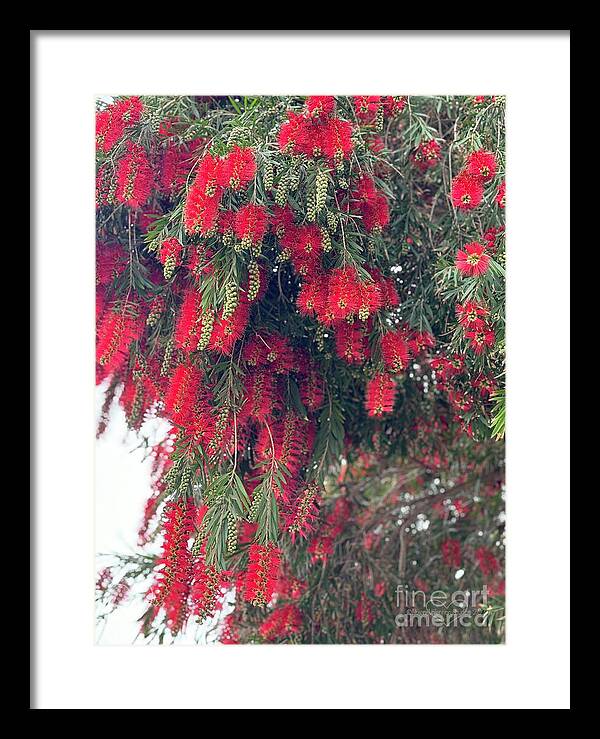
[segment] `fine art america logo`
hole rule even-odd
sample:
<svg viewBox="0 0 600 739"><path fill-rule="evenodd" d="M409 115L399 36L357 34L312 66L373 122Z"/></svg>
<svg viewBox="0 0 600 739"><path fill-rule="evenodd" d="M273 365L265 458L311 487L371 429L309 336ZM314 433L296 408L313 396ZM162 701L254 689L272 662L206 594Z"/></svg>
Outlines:
<svg viewBox="0 0 600 739"><path fill-rule="evenodd" d="M395 622L398 627L419 627L484 626L489 626L488 595L487 585L481 590L457 590L450 592L442 590L435 590L429 593L419 590L410 590L407 586L398 585L396 591L396 605L399 611L395 618Z"/></svg>

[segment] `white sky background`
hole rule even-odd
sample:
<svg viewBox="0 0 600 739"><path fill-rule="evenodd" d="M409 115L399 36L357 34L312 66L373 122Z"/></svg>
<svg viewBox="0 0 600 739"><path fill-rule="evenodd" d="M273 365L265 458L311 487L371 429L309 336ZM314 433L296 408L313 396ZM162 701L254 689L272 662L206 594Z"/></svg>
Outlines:
<svg viewBox="0 0 600 739"><path fill-rule="evenodd" d="M162 439L169 426L163 419L153 419L144 424L139 434L128 429L123 411L116 397L112 405L107 429L96 442L95 457L95 550L98 555L117 553L123 554L134 553L137 548L137 532L142 518L145 503L151 492L150 483L151 459L146 448L140 445L145 434L152 445ZM129 598L98 626L96 633L96 643L100 645L132 645L138 636L139 628L137 621L145 610L140 591L134 589ZM207 628L198 629L191 619L186 632L178 637L177 644L195 644L197 639L203 644ZM106 383L96 388L96 417L99 419ZM97 556L97 570L115 561L111 557ZM143 645L144 641L140 636L135 643ZM208 629L215 624L208 622Z"/></svg>

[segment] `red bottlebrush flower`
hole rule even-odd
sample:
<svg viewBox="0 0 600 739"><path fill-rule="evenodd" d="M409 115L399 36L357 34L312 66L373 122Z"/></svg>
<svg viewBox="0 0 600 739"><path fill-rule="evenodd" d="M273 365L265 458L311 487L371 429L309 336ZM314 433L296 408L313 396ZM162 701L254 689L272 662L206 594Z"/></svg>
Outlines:
<svg viewBox="0 0 600 739"><path fill-rule="evenodd" d="M97 285L105 286L114 281L125 268L127 264L126 257L119 245L98 243L96 247L96 281Z"/></svg>
<svg viewBox="0 0 600 739"><path fill-rule="evenodd" d="M301 380L299 389L301 401L309 411L315 411L322 407L324 396L324 382L320 372L314 363L311 363L305 373Z"/></svg>
<svg viewBox="0 0 600 739"><path fill-rule="evenodd" d="M407 102L406 96L383 96L382 100L385 116L391 116L396 115L404 110Z"/></svg>
<svg viewBox="0 0 600 739"><path fill-rule="evenodd" d="M195 531L194 522L196 507L189 501L178 500L165 503L162 551L158 561L156 580L147 594L154 606L163 606L167 616L167 622L172 633L180 631L187 615L187 603L189 592L191 573L191 554L188 547L189 541Z"/></svg>
<svg viewBox="0 0 600 739"><path fill-rule="evenodd" d="M489 314L489 309L486 307L474 301L467 301L463 304L456 304L456 312L460 325L468 329L477 328L483 326Z"/></svg>
<svg viewBox="0 0 600 739"><path fill-rule="evenodd" d="M472 388L479 390L480 396L485 399L488 399L496 389L497 387L495 380L493 376L481 373L472 381Z"/></svg>
<svg viewBox="0 0 600 739"><path fill-rule="evenodd" d="M407 368L410 358L410 348L408 342L401 332L397 331L390 331L383 336L381 340L381 347L384 364L389 371L395 374L401 373Z"/></svg>
<svg viewBox="0 0 600 739"><path fill-rule="evenodd" d="M503 180L500 185L498 189L497 196L496 194L495 200L498 206L504 210L506 202L506 184L504 180Z"/></svg>
<svg viewBox="0 0 600 739"><path fill-rule="evenodd" d="M215 566L206 564L202 555L196 561L193 566L193 580L190 592L193 613L197 616L200 621L214 615L221 595L221 575Z"/></svg>
<svg viewBox="0 0 600 739"><path fill-rule="evenodd" d="M164 271L165 279L170 279L174 270L181 262L181 257L183 246L176 238L172 237L162 242L158 255L160 263L165 267Z"/></svg>
<svg viewBox="0 0 600 739"><path fill-rule="evenodd" d="M475 208L480 205L483 198L484 190L483 185L480 178L474 177L463 171L454 178L451 189L451 196L454 206L459 209L467 210Z"/></svg>
<svg viewBox="0 0 600 739"><path fill-rule="evenodd" d="M192 288L185 291L173 337L175 346L188 352L192 352L205 347L198 345L202 343L208 344L212 330L211 321L212 315L205 314L202 305L202 294L197 290Z"/></svg>
<svg viewBox="0 0 600 739"><path fill-rule="evenodd" d="M327 307L336 320L343 320L357 313L360 307L359 285L360 281L355 269L350 267L333 269L329 274L328 279L328 290Z"/></svg>
<svg viewBox="0 0 600 739"><path fill-rule="evenodd" d="M300 313L308 317L315 317L320 314L324 310L327 300L327 285L323 275L317 274L304 281L298 294L296 302Z"/></svg>
<svg viewBox="0 0 600 739"><path fill-rule="evenodd" d="M432 334L426 331L420 332L415 331L411 333L411 337L408 343L413 356L417 357L427 350L434 348L436 343L435 338Z"/></svg>
<svg viewBox="0 0 600 739"><path fill-rule="evenodd" d="M244 206L236 213L235 218L234 227L235 235L242 241L242 245L247 248L252 244L260 244L267 230L268 224L267 210L262 206L250 204Z"/></svg>
<svg viewBox="0 0 600 739"><path fill-rule="evenodd" d="M487 182L493 178L496 173L497 167L497 163L495 155L491 152L483 150L478 150L470 154L467 159L465 170L468 174L474 177L479 177L483 182Z"/></svg>
<svg viewBox="0 0 600 739"><path fill-rule="evenodd" d="M370 358L370 352L366 332L362 326L355 324L341 323L335 330L335 338L336 352L339 357L350 364L362 365Z"/></svg>
<svg viewBox="0 0 600 739"><path fill-rule="evenodd" d="M277 608L265 619L259 628L259 632L262 637L269 641L274 641L278 639L282 639L289 635L300 631L302 623L302 618L300 610L293 604L287 604Z"/></svg>
<svg viewBox="0 0 600 739"><path fill-rule="evenodd" d="M323 250L322 235L319 227L314 224L308 224L295 228L294 238L288 240L284 238L285 245L290 249L292 262L297 273L302 276L313 275L318 269L320 265L320 261Z"/></svg>
<svg viewBox="0 0 600 739"><path fill-rule="evenodd" d="M305 119L303 116L292 111L287 111L287 120L281 127L278 136L278 141L281 151L288 153L292 153L296 150L301 132L306 123Z"/></svg>
<svg viewBox="0 0 600 739"><path fill-rule="evenodd" d="M241 148L238 146L234 146L225 159L220 164L218 168L218 181L221 186L236 191L240 190L252 181L256 173L256 164L254 152L251 148Z"/></svg>
<svg viewBox="0 0 600 739"><path fill-rule="evenodd" d="M96 148L108 153L121 138L125 130L139 121L143 112L143 104L139 97L129 97L117 101L103 110L96 113Z"/></svg>
<svg viewBox="0 0 600 739"><path fill-rule="evenodd" d="M324 155L334 162L339 163L348 157L353 150L353 146L351 138L352 134L352 123L338 118L331 118L324 124L321 138L322 142L322 148Z"/></svg>
<svg viewBox="0 0 600 739"><path fill-rule="evenodd" d="M382 597L385 593L386 587L384 582L380 581L374 584L374 593L376 597Z"/></svg>
<svg viewBox="0 0 600 739"><path fill-rule="evenodd" d="M220 171L221 161L217 157L213 157L209 152L202 157L199 163L197 173L193 185L199 192L209 198L215 196L219 189L218 175Z"/></svg>
<svg viewBox="0 0 600 739"><path fill-rule="evenodd" d="M441 148L439 144L435 139L430 139L432 140L421 142L413 153L411 158L416 167L421 171L424 172L433 167L439 162L441 153Z"/></svg>
<svg viewBox="0 0 600 739"><path fill-rule="evenodd" d="M485 324L470 331L465 332L465 336L469 341L476 354L481 354L488 348L492 348L495 343L495 332Z"/></svg>
<svg viewBox="0 0 600 739"><path fill-rule="evenodd" d="M486 577L491 577L497 574L500 570L500 566L498 560L492 552L485 547L479 547L475 552L475 556L479 567L485 578Z"/></svg>
<svg viewBox="0 0 600 739"><path fill-rule="evenodd" d="M103 376L109 375L122 367L128 356L131 343L139 339L142 329L141 320L132 316L129 310L123 308L118 311L110 311L105 314L99 326L96 350L96 361L103 369Z"/></svg>
<svg viewBox="0 0 600 739"><path fill-rule="evenodd" d="M375 121L378 112L382 105L382 100L381 96L354 96L353 100L356 116L363 123L371 123Z"/></svg>
<svg viewBox="0 0 600 739"><path fill-rule="evenodd" d="M451 406L457 410L463 412L468 412L473 407L473 401L472 397L458 390L450 390L448 393L448 399Z"/></svg>
<svg viewBox="0 0 600 739"><path fill-rule="evenodd" d="M187 182L190 171L197 157L198 150L205 142L201 139L196 139L188 143L179 145L170 142L165 149L159 164L159 169L158 182L161 192L170 197L181 189Z"/></svg>
<svg viewBox="0 0 600 739"><path fill-rule="evenodd" d="M283 207L279 206L275 206L273 210L273 215L271 219L271 226L273 231L279 240L283 239L288 231L294 227L294 213L290 206L288 205Z"/></svg>
<svg viewBox="0 0 600 739"><path fill-rule="evenodd" d="M187 233L192 235L198 233L206 236L214 233L217 225L218 211L221 198L221 192L218 188L215 193L211 196L205 194L203 183L195 181L188 191L184 206L184 223Z"/></svg>
<svg viewBox="0 0 600 739"><path fill-rule="evenodd" d="M148 200L154 185L153 173L145 150L141 145L128 141L127 146L127 152L119 161L117 168L117 185L115 196L118 201L134 208L142 207Z"/></svg>
<svg viewBox="0 0 600 739"><path fill-rule="evenodd" d="M249 417L261 421L268 419L272 416L275 409L275 395L277 379L271 372L262 369L258 369L248 374L243 384L246 398L241 410L240 417L241 422L244 418Z"/></svg>
<svg viewBox="0 0 600 739"><path fill-rule="evenodd" d="M453 539L447 539L442 543L441 548L444 564L450 567L460 568L462 562L460 541Z"/></svg>
<svg viewBox="0 0 600 739"><path fill-rule="evenodd" d="M316 519L318 515L318 508L320 501L320 490L318 485L314 481L303 487L290 506L290 511L286 518L286 527L291 536L293 542L297 536L305 539L313 528Z"/></svg>
<svg viewBox="0 0 600 739"><path fill-rule="evenodd" d="M366 175L362 175L355 190L351 194L355 209L361 214L365 228L369 233L374 232L380 232L389 222L389 210L386 197L376 187L373 179Z"/></svg>
<svg viewBox="0 0 600 739"><path fill-rule="evenodd" d="M490 258L486 251L484 246L478 242L471 242L457 252L455 264L461 273L466 276L481 276L487 271L489 264Z"/></svg>
<svg viewBox="0 0 600 739"><path fill-rule="evenodd" d="M288 338L274 332L265 332L261 334L256 334L253 338L249 340L244 348L243 357L251 366L264 366L277 373L285 374L292 370L295 362L294 351L289 342Z"/></svg>
<svg viewBox="0 0 600 739"><path fill-rule="evenodd" d="M381 294L382 306L383 308L390 309L399 306L400 302L399 296L393 278L385 278L377 268L371 267L367 267L367 270L371 275L374 281L377 285Z"/></svg>
<svg viewBox="0 0 600 739"><path fill-rule="evenodd" d="M311 541L307 551L311 556L311 560L314 562L319 561L326 562L333 552L335 541L333 537L325 535L326 536L319 536Z"/></svg>
<svg viewBox="0 0 600 739"><path fill-rule="evenodd" d="M248 324L249 316L249 303L245 294L241 294L238 304L232 315L227 318L223 318L222 313L215 319L214 325L208 345L209 349L214 350L226 355L230 355L236 342L242 337Z"/></svg>
<svg viewBox="0 0 600 739"><path fill-rule="evenodd" d="M335 96L309 96L306 101L306 109L309 115L313 117L325 117L330 115L334 112L335 106Z"/></svg>
<svg viewBox="0 0 600 739"><path fill-rule="evenodd" d="M393 379L387 373L379 373L366 383L365 404L369 416L379 416L385 413L390 413L393 409L397 387Z"/></svg>
<svg viewBox="0 0 600 739"><path fill-rule="evenodd" d="M265 546L255 543L249 549L249 564L244 585L244 598L254 605L264 607L269 603L272 597L279 573L280 560L281 552L273 543Z"/></svg>
<svg viewBox="0 0 600 739"><path fill-rule="evenodd" d="M179 425L183 425L188 422L193 412L202 379L202 372L196 367L180 363L175 369L171 376L169 386L164 399L165 409L173 422Z"/></svg>

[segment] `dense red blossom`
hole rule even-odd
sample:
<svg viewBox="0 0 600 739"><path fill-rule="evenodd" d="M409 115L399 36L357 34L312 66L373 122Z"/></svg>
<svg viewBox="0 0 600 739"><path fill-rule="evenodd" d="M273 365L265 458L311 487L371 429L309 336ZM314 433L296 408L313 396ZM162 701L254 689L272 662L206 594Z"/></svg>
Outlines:
<svg viewBox="0 0 600 739"><path fill-rule="evenodd" d="M181 255L183 250L183 246L178 239L172 237L163 241L158 252L159 261L164 265L167 263L167 260L172 260L176 266L181 263Z"/></svg>
<svg viewBox="0 0 600 739"><path fill-rule="evenodd" d="M202 186L195 183L190 187L184 205L184 223L187 233L192 235L199 233L203 235L208 235L212 233L216 230L217 221L221 196L220 190L218 190L211 196L206 195L203 191Z"/></svg>
<svg viewBox="0 0 600 739"><path fill-rule="evenodd" d="M297 273L302 276L313 275L318 270L323 250L322 235L319 227L314 224L307 224L293 229L289 228L282 242L290 251L291 260Z"/></svg>
<svg viewBox="0 0 600 739"><path fill-rule="evenodd" d="M250 546L249 555L249 563L244 584L244 598L255 605L260 606L266 606L272 598L279 572L281 553L277 547L271 544L265 546L255 543Z"/></svg>
<svg viewBox="0 0 600 739"><path fill-rule="evenodd" d="M256 162L253 149L234 146L227 156L220 162L217 171L217 180L220 186L225 188L229 188L235 191L239 191L252 181L256 173Z"/></svg>
<svg viewBox="0 0 600 739"><path fill-rule="evenodd" d="M408 342L411 352L414 357L417 357L421 355L429 349L433 349L435 347L436 343L435 337L428 331L411 331Z"/></svg>
<svg viewBox="0 0 600 739"><path fill-rule="evenodd" d="M338 356L350 364L362 365L370 358L370 351L368 343L368 337L363 326L356 324L343 323L335 328L335 340L336 352Z"/></svg>
<svg viewBox="0 0 600 739"><path fill-rule="evenodd" d="M234 227L235 235L242 240L246 240L250 243L255 244L259 244L262 240L268 228L268 219L267 212L265 207L252 204L249 204L242 207L235 215Z"/></svg>
<svg viewBox="0 0 600 739"><path fill-rule="evenodd" d="M196 351L203 334L203 328L206 317L202 305L202 294L194 288L185 290L173 336L175 346L180 349L190 352Z"/></svg>
<svg viewBox="0 0 600 739"><path fill-rule="evenodd" d="M310 362L303 368L304 370L300 383L299 390L301 400L305 407L310 411L315 411L322 407L325 393L323 376L317 366L314 362Z"/></svg>
<svg viewBox="0 0 600 739"><path fill-rule="evenodd" d="M293 604L288 604L275 608L272 612L259 627L259 632L262 637L269 641L274 641L299 632L302 624L302 618L300 610Z"/></svg>
<svg viewBox="0 0 600 739"><path fill-rule="evenodd" d="M461 172L453 179L451 190L451 196L454 206L459 209L468 210L478 207L483 199L484 189L481 179L473 176L465 172Z"/></svg>
<svg viewBox="0 0 600 739"><path fill-rule="evenodd" d="M309 534L313 529L318 516L320 500L320 490L317 484L313 482L307 485L301 486L299 491L291 503L285 518L286 527L293 541L298 537L307 538Z"/></svg>
<svg viewBox="0 0 600 739"><path fill-rule="evenodd" d="M397 387L392 377L386 373L378 373L366 383L365 404L369 416L378 416L392 411L394 404Z"/></svg>
<svg viewBox="0 0 600 739"><path fill-rule="evenodd" d="M200 370L195 365L181 364L175 368L170 378L169 386L164 399L165 408L173 422L182 425L188 422L193 413L203 376Z"/></svg>
<svg viewBox="0 0 600 739"><path fill-rule="evenodd" d="M143 111L143 103L139 97L133 96L116 101L103 110L96 113L96 148L108 153L121 138L126 129L136 124L141 118Z"/></svg>
<svg viewBox="0 0 600 739"><path fill-rule="evenodd" d="M96 361L103 369L102 376L106 376L121 368L128 357L130 344L138 339L142 331L141 319L132 316L129 310L124 309L106 312L98 328L98 333L96 349Z"/></svg>
<svg viewBox="0 0 600 739"><path fill-rule="evenodd" d="M490 258L486 251L485 246L478 242L472 242L465 245L462 249L458 250L456 257L456 266L463 275L468 276L481 276L487 271L489 264Z"/></svg>
<svg viewBox="0 0 600 739"><path fill-rule="evenodd" d="M313 117L329 116L335 111L335 96L309 96L306 101L306 111Z"/></svg>
<svg viewBox="0 0 600 739"><path fill-rule="evenodd" d="M275 409L275 395L277 383L277 377L268 371L263 369L256 369L248 374L244 381L245 399L241 409L240 416L241 421L248 417L261 421L271 417Z"/></svg>
<svg viewBox="0 0 600 739"><path fill-rule="evenodd" d="M126 153L118 162L116 175L117 185L115 196L118 201L134 208L140 208L147 202L154 186L153 172L145 148L128 140Z"/></svg>
<svg viewBox="0 0 600 739"><path fill-rule="evenodd" d="M357 313L360 307L360 299L359 290L360 280L355 269L351 267L335 268L330 272L328 278L328 286L327 307L336 320L343 320Z"/></svg>
<svg viewBox="0 0 600 739"><path fill-rule="evenodd" d="M236 342L243 336L248 324L249 316L249 303L244 292L240 297L238 304L231 316L224 318L222 313L216 317L209 341L208 348L226 355L230 355Z"/></svg>
<svg viewBox="0 0 600 739"><path fill-rule="evenodd" d="M471 330L465 332L465 336L469 341L476 354L482 354L486 349L494 347L495 342L495 333L490 327L485 324Z"/></svg>
<svg viewBox="0 0 600 739"><path fill-rule="evenodd" d="M456 311L460 325L467 329L471 329L480 327L484 325L486 320L489 315L489 309L485 306L474 301L470 300L462 304L457 304Z"/></svg>
<svg viewBox="0 0 600 739"><path fill-rule="evenodd" d="M483 182L487 182L493 178L496 173L497 167L497 163L495 155L491 152L483 150L479 150L471 153L467 159L465 170L468 174L474 177L479 177Z"/></svg>
<svg viewBox="0 0 600 739"><path fill-rule="evenodd" d="M481 546L475 552L475 556L478 566L485 577L489 577L493 576L499 572L500 568L498 560L492 552L488 548Z"/></svg>
<svg viewBox="0 0 600 739"><path fill-rule="evenodd" d="M361 214L363 221L363 225L368 232L380 232L389 222L389 209L387 199L384 194L377 189L373 179L367 175L362 175L357 185L352 194L352 199L356 210Z"/></svg>
<svg viewBox="0 0 600 739"><path fill-rule="evenodd" d="M323 274L317 274L305 280L304 279L296 300L298 308L301 314L310 317L315 317L319 315L324 311L327 301L327 283Z"/></svg>
<svg viewBox="0 0 600 739"><path fill-rule="evenodd" d="M389 371L395 374L401 373L407 368L410 358L410 346L404 335L400 332L396 331L389 331L381 338L381 347L384 364Z"/></svg>
<svg viewBox="0 0 600 739"><path fill-rule="evenodd" d="M493 376L485 373L479 373L473 380L471 384L473 388L478 390L482 398L487 399L493 394L497 387L497 384Z"/></svg>

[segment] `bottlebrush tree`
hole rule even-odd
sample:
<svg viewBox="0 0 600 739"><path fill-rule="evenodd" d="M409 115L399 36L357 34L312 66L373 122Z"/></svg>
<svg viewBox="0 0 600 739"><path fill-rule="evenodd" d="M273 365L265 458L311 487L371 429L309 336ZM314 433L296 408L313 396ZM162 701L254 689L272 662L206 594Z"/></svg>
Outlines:
<svg viewBox="0 0 600 739"><path fill-rule="evenodd" d="M114 553L102 567L97 584L100 619L128 599L139 599L141 635L148 640L169 641L209 620L222 643L391 643L495 642L503 639L504 585L504 315L505 209L504 100L500 97L311 96L304 97L125 97L97 105L97 169L96 378L106 395L97 434L105 430L113 400L123 407L129 426L144 438L146 423L156 416L169 422L165 438L151 448L153 471L135 555ZM398 626L398 589L481 591L487 585L486 626Z"/></svg>

